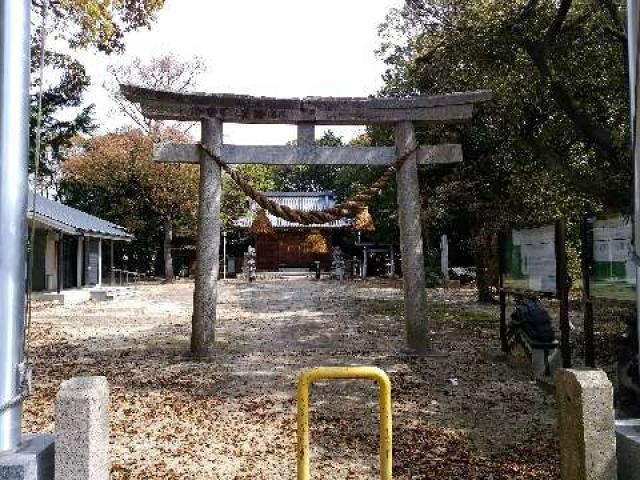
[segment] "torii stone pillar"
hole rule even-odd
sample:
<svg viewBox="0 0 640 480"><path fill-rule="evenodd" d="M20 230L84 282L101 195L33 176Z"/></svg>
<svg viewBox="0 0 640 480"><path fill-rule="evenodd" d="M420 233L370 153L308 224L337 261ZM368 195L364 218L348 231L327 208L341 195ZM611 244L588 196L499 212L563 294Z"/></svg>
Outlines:
<svg viewBox="0 0 640 480"><path fill-rule="evenodd" d="M202 150L200 157L198 235L196 251L198 262L195 281L193 317L191 340L191 351L196 356L205 356L212 352L214 348L217 295L217 281L219 273L220 227L221 181L221 170L219 165ZM201 142L220 156L223 137L223 126L222 121L212 118L203 118L201 122Z"/></svg>
<svg viewBox="0 0 640 480"><path fill-rule="evenodd" d="M404 292L405 322L408 348L416 353L424 353L430 349L428 328L423 245L417 159L415 152L407 158L397 174L397 196L400 232ZM396 123L395 132L396 152L398 156L416 147L415 131L413 123L409 121Z"/></svg>

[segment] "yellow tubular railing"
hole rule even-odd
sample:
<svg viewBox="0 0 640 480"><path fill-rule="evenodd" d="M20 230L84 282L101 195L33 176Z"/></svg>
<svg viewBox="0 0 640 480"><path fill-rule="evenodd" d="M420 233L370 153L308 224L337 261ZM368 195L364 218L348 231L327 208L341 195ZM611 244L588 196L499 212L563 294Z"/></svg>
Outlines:
<svg viewBox="0 0 640 480"><path fill-rule="evenodd" d="M391 402L391 383L386 373L381 369L374 367L319 367L304 371L299 377L297 395L297 480L310 480L309 424L309 410L310 388L313 383L319 380L338 379L366 379L378 382L379 392L379 460L380 476L381 480L392 480L392 425Z"/></svg>

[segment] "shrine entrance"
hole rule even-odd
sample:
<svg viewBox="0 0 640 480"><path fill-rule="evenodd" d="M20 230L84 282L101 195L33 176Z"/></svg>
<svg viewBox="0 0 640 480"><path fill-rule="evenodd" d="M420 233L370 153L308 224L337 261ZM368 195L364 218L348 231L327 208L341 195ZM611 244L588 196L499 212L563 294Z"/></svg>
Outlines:
<svg viewBox="0 0 640 480"><path fill-rule="evenodd" d="M462 122L472 118L474 104L487 101L491 98L491 92L483 91L397 98L352 98L312 97L301 99L285 99L224 94L179 93L155 90L129 85L120 85L126 99L139 104L145 116L154 120L197 121L201 123L201 144L160 144L154 151L154 159L159 162L200 164L200 177L197 258L191 343L192 354L206 357L214 348L220 237L221 173L224 168L246 193L260 203L260 194L241 181L230 166L237 164L298 165L367 165L388 166L384 176L385 183L394 173L398 186L397 195L404 282L404 311L408 349L419 354L429 353L430 349L422 233L421 228L418 171L420 165L462 162L462 149L459 144L417 145L414 123L427 124ZM374 124L394 125L395 147L320 147L314 145L315 125L369 125ZM255 124L295 124L298 130L297 146L244 146L223 144L223 126L225 122ZM302 221L329 221L340 215L347 216L354 213L354 206L360 208L366 195L357 196L333 211L301 219L298 212L285 210L275 204L261 205ZM374 184L367 192L373 197L376 190Z"/></svg>

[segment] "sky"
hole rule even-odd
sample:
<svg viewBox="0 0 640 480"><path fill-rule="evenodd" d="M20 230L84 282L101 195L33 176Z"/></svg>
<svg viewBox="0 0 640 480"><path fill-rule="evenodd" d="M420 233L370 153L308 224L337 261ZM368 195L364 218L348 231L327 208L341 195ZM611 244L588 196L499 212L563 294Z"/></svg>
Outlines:
<svg viewBox="0 0 640 480"><path fill-rule="evenodd" d="M78 55L92 77L92 85L86 95L86 102L96 104L96 119L102 133L127 125L127 120L116 111L103 86L108 77L107 65L125 63L135 57L146 58L172 53L184 58L201 56L208 69L196 86L199 91L283 97L328 96L366 96L376 93L381 87L385 64L375 53L380 44L378 27L390 9L401 4L401 0L168 0L151 29L128 33L125 55L108 57L89 52ZM241 125L227 124L224 130L224 142L235 144L283 144L296 138L295 127L274 125ZM329 127L347 141L362 130L356 127ZM318 127L315 136L321 136L326 127Z"/></svg>

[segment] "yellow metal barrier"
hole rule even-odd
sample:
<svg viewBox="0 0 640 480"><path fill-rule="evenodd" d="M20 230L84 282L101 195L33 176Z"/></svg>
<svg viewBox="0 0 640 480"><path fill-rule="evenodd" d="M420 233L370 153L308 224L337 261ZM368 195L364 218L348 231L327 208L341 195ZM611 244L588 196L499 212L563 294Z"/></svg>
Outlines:
<svg viewBox="0 0 640 480"><path fill-rule="evenodd" d="M300 376L298 384L297 399L297 480L310 480L309 424L309 409L310 387L315 381L329 379L365 379L377 381L379 389L379 443L380 447L379 456L381 480L392 480L392 426L391 403L391 384L389 378L383 370L373 367L319 367L304 371Z"/></svg>

